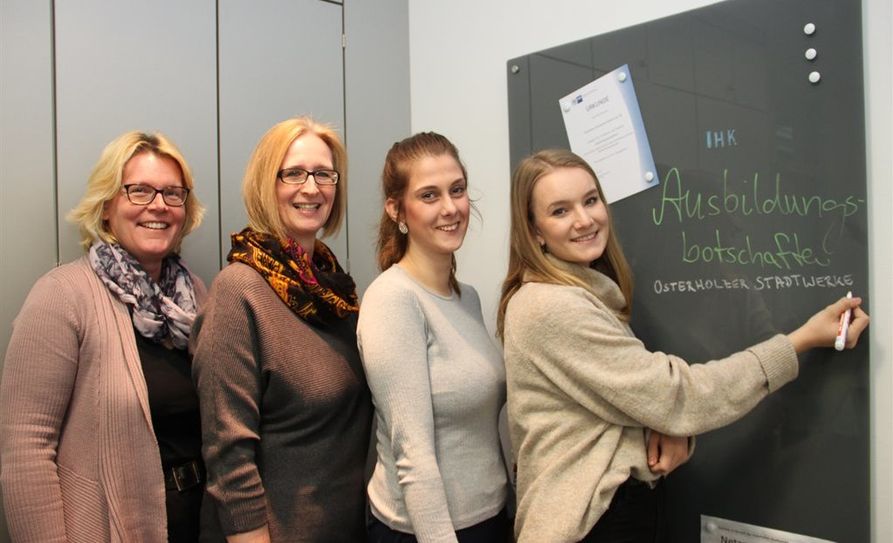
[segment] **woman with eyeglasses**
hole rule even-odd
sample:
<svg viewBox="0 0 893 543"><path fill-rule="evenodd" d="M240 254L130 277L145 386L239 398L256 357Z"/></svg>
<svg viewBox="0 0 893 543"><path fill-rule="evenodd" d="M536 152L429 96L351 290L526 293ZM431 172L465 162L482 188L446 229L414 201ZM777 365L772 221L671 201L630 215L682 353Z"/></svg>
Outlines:
<svg viewBox="0 0 893 543"><path fill-rule="evenodd" d="M334 130L306 118L291 118L272 127L260 140L247 166L242 189L250 225L233 236L228 266L214 280L203 313L197 318L193 337L195 352L194 375L201 401L205 459L208 470L208 490L216 505L220 525L229 542L353 542L365 540L364 462L368 451L372 406L356 345L357 300L354 283L342 269L332 251L317 236L334 234L341 224L346 197L346 151Z"/></svg>
<svg viewBox="0 0 893 543"><path fill-rule="evenodd" d="M164 135L127 132L107 145L88 180L86 194L68 217L79 226L86 256L56 268L37 280L16 319L5 360L0 398L3 500L13 541L152 541L191 542L199 540L199 511L204 489L199 403L192 381L187 345L193 320L206 292L202 281L188 271L177 254L183 237L199 225L204 209L192 193L194 177L179 150Z"/></svg>

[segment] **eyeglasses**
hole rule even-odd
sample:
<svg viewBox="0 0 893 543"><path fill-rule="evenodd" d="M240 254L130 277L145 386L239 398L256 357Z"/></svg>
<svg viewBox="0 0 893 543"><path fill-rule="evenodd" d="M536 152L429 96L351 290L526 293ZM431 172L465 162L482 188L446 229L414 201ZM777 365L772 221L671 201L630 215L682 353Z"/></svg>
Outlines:
<svg viewBox="0 0 893 543"><path fill-rule="evenodd" d="M126 184L121 187L125 192L129 201L133 204L138 205L148 205L154 201L158 193L160 193L165 204L172 207L180 207L184 205L190 191L188 188L173 186L158 189L146 184Z"/></svg>
<svg viewBox="0 0 893 543"><path fill-rule="evenodd" d="M299 185L305 183L312 174L317 185L327 186L336 185L339 179L340 175L337 171L329 169L321 169L313 171L309 171L302 168L294 167L280 170L277 175L280 180L284 183L294 185Z"/></svg>

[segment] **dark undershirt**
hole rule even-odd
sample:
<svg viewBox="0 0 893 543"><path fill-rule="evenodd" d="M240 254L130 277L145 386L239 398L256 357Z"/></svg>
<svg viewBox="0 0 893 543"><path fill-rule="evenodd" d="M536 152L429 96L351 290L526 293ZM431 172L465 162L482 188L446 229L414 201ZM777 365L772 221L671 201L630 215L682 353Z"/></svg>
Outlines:
<svg viewBox="0 0 893 543"><path fill-rule="evenodd" d="M201 427L198 398L191 376L191 358L186 350L169 349L144 337L135 330L139 355L148 391L150 411L155 433L159 446L162 463L165 469L196 459L201 460Z"/></svg>

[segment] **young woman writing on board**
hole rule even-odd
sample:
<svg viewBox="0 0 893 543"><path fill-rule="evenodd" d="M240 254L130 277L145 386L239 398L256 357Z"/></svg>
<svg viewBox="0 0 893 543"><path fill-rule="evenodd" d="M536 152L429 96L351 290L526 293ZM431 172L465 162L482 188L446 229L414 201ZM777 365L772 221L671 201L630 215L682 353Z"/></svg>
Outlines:
<svg viewBox="0 0 893 543"><path fill-rule="evenodd" d="M692 366L676 356L648 351L629 328L632 287L631 273L614 232L611 215L594 172L579 156L565 150L546 150L524 159L513 174L511 189L511 241L509 267L498 312L498 332L504 343L507 378L509 429L518 471L518 506L515 529L519 541L660 542L663 531L658 476L647 467L644 427L675 436L695 435L733 422L798 374L797 354L813 348L834 346L841 314L850 310L853 317L844 344L852 349L869 321L858 298L843 298L818 312L793 333L777 336L723 359Z"/></svg>

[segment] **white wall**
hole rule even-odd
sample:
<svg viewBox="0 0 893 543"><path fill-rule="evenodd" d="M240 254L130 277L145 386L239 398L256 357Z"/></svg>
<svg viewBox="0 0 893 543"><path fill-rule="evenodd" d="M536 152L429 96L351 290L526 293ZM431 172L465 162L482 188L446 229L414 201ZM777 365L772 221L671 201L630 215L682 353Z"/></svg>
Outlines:
<svg viewBox="0 0 893 543"><path fill-rule="evenodd" d="M507 105L506 60L532 52L714 3L709 0L646 0L610 4L580 0L557 0L538 2L455 0L448 2L409 2L411 117L413 131L436 130L450 137L458 146L469 171L470 184L484 223L473 224L459 257L459 276L479 289L488 323L493 325L500 284L507 266L509 173L509 143ZM873 401L872 438L872 530L874 542L893 542L893 402L893 340L890 336L893 306L889 284L893 255L891 217L891 123L891 9L889 0L863 0L865 44L866 103L871 236L872 386Z"/></svg>

